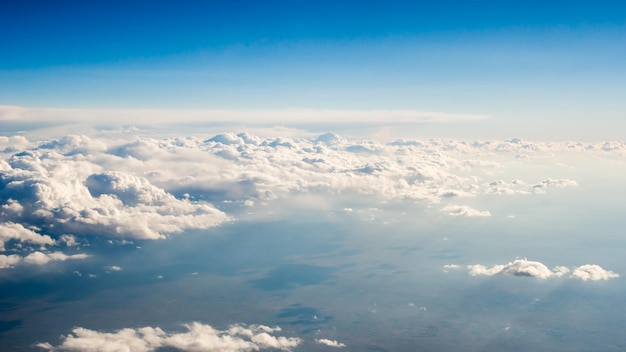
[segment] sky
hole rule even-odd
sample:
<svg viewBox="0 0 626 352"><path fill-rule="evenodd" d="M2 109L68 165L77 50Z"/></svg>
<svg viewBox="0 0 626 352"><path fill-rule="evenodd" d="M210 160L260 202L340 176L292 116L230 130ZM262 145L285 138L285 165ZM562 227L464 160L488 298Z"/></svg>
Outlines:
<svg viewBox="0 0 626 352"><path fill-rule="evenodd" d="M626 5L616 1L363 1L24 1L0 2L0 347L15 351L185 351L456 351L602 350L624 351L626 328L624 238L626 129Z"/></svg>
<svg viewBox="0 0 626 352"><path fill-rule="evenodd" d="M138 109L158 110L175 120L187 110L207 111L206 115L187 118L198 122L232 123L232 117L219 115L224 111L273 114L295 111L415 111L417 116L410 132L436 136L548 139L622 140L616 126L623 127L625 63L625 6L617 1L562 1L398 2L342 2L278 1L266 2L142 1L106 3L23 1L2 3L0 10L0 106L0 119L15 121L16 117L6 111L15 107L38 109L29 120L59 121L58 114L45 109L89 109L81 118L103 121L102 114L130 122L144 123L149 118ZM424 125L423 113L485 116L474 123ZM315 118L294 113L290 119L247 118L245 124L273 123L301 128L315 122ZM379 118L379 125L396 126L398 122L383 113ZM396 135L408 129L391 127Z"/></svg>

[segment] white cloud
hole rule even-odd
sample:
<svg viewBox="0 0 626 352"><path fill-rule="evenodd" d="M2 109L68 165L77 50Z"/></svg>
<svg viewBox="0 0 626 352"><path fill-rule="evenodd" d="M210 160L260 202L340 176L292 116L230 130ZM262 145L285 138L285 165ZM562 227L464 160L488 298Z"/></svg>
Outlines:
<svg viewBox="0 0 626 352"><path fill-rule="evenodd" d="M56 242L49 236L45 235L41 235L30 229L25 228L22 224L18 224L11 222L6 222L4 223L0 223L0 252L5 250L5 242L12 240L42 245L52 245Z"/></svg>
<svg viewBox="0 0 626 352"><path fill-rule="evenodd" d="M22 258L18 255L6 255L0 254L0 269L11 268L21 262Z"/></svg>
<svg viewBox="0 0 626 352"><path fill-rule="evenodd" d="M500 275L522 276L533 277L541 279L545 279L557 277L562 277L569 273L570 269L564 266L557 266L552 269L540 262L534 261L530 261L526 259L516 259L515 261L502 265L496 265L489 267L478 264L466 266L470 275L475 276L483 275L487 276ZM619 277L619 275L611 271L606 270L599 266L587 264L579 267L573 268L572 273L569 277L580 279L584 281L589 280L595 281L598 280L606 280Z"/></svg>
<svg viewBox="0 0 626 352"><path fill-rule="evenodd" d="M546 179L537 184L533 185L533 189L535 193L545 193L546 189L551 188L556 188L575 187L579 185L576 181L567 179Z"/></svg>
<svg viewBox="0 0 626 352"><path fill-rule="evenodd" d="M0 254L0 269L12 268L21 263L36 265L44 265L52 261L78 260L85 259L89 256L86 254L80 254L68 255L61 252L54 252L46 253L35 251L24 257L15 254L7 255Z"/></svg>
<svg viewBox="0 0 626 352"><path fill-rule="evenodd" d="M24 257L24 262L30 264L42 265L46 264L51 261L62 261L71 260L84 259L89 256L85 254L81 254L67 255L61 252L42 253L37 251L30 254Z"/></svg>
<svg viewBox="0 0 626 352"><path fill-rule="evenodd" d="M26 147L29 143L27 139L23 136L18 135L16 136L0 136L0 152L8 152L20 150Z"/></svg>
<svg viewBox="0 0 626 352"><path fill-rule="evenodd" d="M104 167L100 162L84 160L90 157L95 159L110 158L119 159L103 151L99 146L102 142L92 142L86 138L70 138L41 145L34 150L10 156L0 171L1 177L0 201L4 201L3 208L17 209L16 202L20 205L19 211L0 211L0 220L11 222L36 225L60 236L68 233L81 234L85 233L115 237L150 239L164 238L166 233L176 233L191 228L206 228L218 225L227 219L227 215L205 202L192 202L187 199L178 199L166 191L150 183L146 178L119 171L100 172ZM135 162L131 160L122 169L132 169Z"/></svg>
<svg viewBox="0 0 626 352"><path fill-rule="evenodd" d="M326 339L322 338L323 339L318 339L314 340L319 344L322 344L328 346L337 348L341 348L346 347L346 345L335 340Z"/></svg>
<svg viewBox="0 0 626 352"><path fill-rule="evenodd" d="M571 277L579 279L584 281L591 280L591 281L606 280L613 278L618 278L620 275L609 270L606 270L601 267L602 266L590 264L586 264L576 268L573 271Z"/></svg>
<svg viewBox="0 0 626 352"><path fill-rule="evenodd" d="M445 272L447 272L451 270L456 270L461 268L461 266L456 264L447 264L443 266L444 273Z"/></svg>
<svg viewBox="0 0 626 352"><path fill-rule="evenodd" d="M441 211L453 216L476 217L487 217L491 216L490 211L480 211L472 208L468 206L454 205L449 205L442 208L441 207Z"/></svg>
<svg viewBox="0 0 626 352"><path fill-rule="evenodd" d="M301 339L292 337L274 336L273 334L281 330L277 327L273 328L261 325L235 325L226 330L218 330L208 325L195 322L183 325L185 332L167 332L158 327L128 328L122 329L112 333L100 332L79 327L73 329L72 333L63 337L63 342L58 346L54 346L48 342L37 344L39 348L55 351L89 351L94 352L125 351L142 352L155 351L162 348L171 348L183 351L195 352L206 351L234 352L241 351L256 351L264 349L269 349L289 351L301 343Z"/></svg>
<svg viewBox="0 0 626 352"><path fill-rule="evenodd" d="M109 267L108 265L107 270L114 271L121 271L123 270L120 266L114 265L110 266Z"/></svg>
<svg viewBox="0 0 626 352"><path fill-rule="evenodd" d="M205 139L190 137L158 139L139 137L129 141L110 135L96 137L68 136L55 140L30 142L22 137L0 139L0 143L14 141L16 146L0 149L0 226L14 229L0 234L0 241L45 245L57 240L68 245L76 244L85 234L130 239L159 239L191 229L203 229L219 225L233 218L211 204L242 204L250 208L261 206L269 200L303 194L372 195L390 199L402 199L431 203L450 202L450 198L467 198L487 193L509 195L549 192L550 188L576 186L573 180L543 177L541 182L486 180L486 175L503 165L481 157L503 154L511 157L521 152L535 156L562 151L588 153L621 153L625 151L624 143L599 144L535 143L517 140L477 142L445 140L379 142L350 140L329 132L316 138L263 138L245 133L224 133ZM463 205L445 205L440 211L459 216L490 216L489 210L479 210ZM21 109L11 112L19 118Z"/></svg>
<svg viewBox="0 0 626 352"><path fill-rule="evenodd" d="M76 240L75 236L71 235L63 235L58 239L62 242L67 246L69 247L73 246L77 246L78 244L77 240Z"/></svg>
<svg viewBox="0 0 626 352"><path fill-rule="evenodd" d="M546 279L552 277L561 277L570 270L560 266L551 270L543 264L539 262L526 260L527 259L518 259L505 265L496 265L490 268L479 264L475 265L469 265L468 267L470 275L474 276L481 275L485 275L489 276L501 274L517 276L525 276L534 277L542 279Z"/></svg>

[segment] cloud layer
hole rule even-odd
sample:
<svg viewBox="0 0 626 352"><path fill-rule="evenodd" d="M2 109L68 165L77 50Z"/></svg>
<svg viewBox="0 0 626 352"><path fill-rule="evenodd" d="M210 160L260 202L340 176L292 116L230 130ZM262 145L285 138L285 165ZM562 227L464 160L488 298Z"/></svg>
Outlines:
<svg viewBox="0 0 626 352"><path fill-rule="evenodd" d="M158 327L126 328L110 333L96 331L80 327L74 328L71 334L64 336L61 345L55 346L48 342L39 343L37 347L51 351L83 351L98 352L121 351L146 352L158 350L162 348L172 348L178 351L199 352L219 351L224 352L255 351L268 349L288 351L301 343L301 339L290 337L276 336L272 334L282 331L279 327L269 327L261 325L234 325L225 330L218 330L208 325L197 322L183 325L185 332L167 332Z"/></svg>
<svg viewBox="0 0 626 352"><path fill-rule="evenodd" d="M577 182L569 179L545 177L529 182L516 178L511 181L494 180L497 171L505 168L497 159L539 158L560 151L585 153L594 152L621 155L626 149L623 143L531 143L518 140L475 142L447 140L399 140L389 143L366 140L349 140L333 133L326 133L314 138L263 138L246 133L224 133L205 139L191 137L159 139L110 135L95 137L73 135L54 140L30 141L21 136L0 137L0 253L4 267L31 262L24 259L33 252L60 251L59 246L75 244L81 239L96 236L127 239L159 239L191 229L206 229L234 219L237 207L253 207L271 200L302 194L347 195L370 195L382 198L439 204L441 212L453 216L492 216L490 209L475 209L468 205L457 205L466 199L483 194L507 195L542 194L556 188L575 187Z"/></svg>

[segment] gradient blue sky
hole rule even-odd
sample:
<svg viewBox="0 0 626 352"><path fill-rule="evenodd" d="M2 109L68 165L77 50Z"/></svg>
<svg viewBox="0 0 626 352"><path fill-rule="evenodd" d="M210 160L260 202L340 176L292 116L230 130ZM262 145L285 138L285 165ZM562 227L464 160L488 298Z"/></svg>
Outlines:
<svg viewBox="0 0 626 352"><path fill-rule="evenodd" d="M75 1L15 1L0 3L0 105L49 108L130 109L139 108L168 109L281 109L287 108L368 110L395 109L490 115L489 123L481 122L480 129L532 137L535 130L541 138L560 137L559 129L572 129L571 137L619 138L626 104L626 5L618 1L440 1L424 2L370 1L360 2L334 1L115 1L97 2Z"/></svg>

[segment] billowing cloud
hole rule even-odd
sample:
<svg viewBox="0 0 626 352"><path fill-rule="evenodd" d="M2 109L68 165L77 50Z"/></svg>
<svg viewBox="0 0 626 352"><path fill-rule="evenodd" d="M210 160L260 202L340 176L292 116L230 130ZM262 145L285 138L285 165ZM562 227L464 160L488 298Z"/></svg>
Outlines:
<svg viewBox="0 0 626 352"><path fill-rule="evenodd" d="M576 268L573 271L571 277L579 279L584 281L591 280L591 281L606 280L613 278L618 278L620 275L609 270L606 270L601 267L602 266L590 264L586 264Z"/></svg>
<svg viewBox="0 0 626 352"><path fill-rule="evenodd" d="M178 199L164 190L151 184L146 178L122 172L100 172L102 165L84 160L85 156L75 149L67 148L75 145L76 139L67 139L63 142L48 143L34 150L12 155L0 168L0 200L3 204L0 219L5 221L4 228L14 222L39 227L52 235L79 234L90 234L130 238L153 239L163 238L165 234L179 232L191 228L206 228L215 226L227 219L226 215L206 202L191 202L186 199ZM22 238L32 241L44 237L33 234L27 235L22 228ZM45 150L50 147L66 152L66 154ZM85 149L84 143L79 143L77 149Z"/></svg>
<svg viewBox="0 0 626 352"><path fill-rule="evenodd" d="M18 255L12 254L13 255L8 255L0 254L0 269L11 268L13 267L22 261L22 257Z"/></svg>
<svg viewBox="0 0 626 352"><path fill-rule="evenodd" d="M35 244L46 245L51 245L56 242L49 236L39 234L34 231L30 229L25 228L22 224L18 224L11 222L6 222L4 223L0 223L0 251L5 251L5 243L11 240L15 240L21 242L27 242Z"/></svg>
<svg viewBox="0 0 626 352"><path fill-rule="evenodd" d="M489 268L480 264L468 266L469 274L473 276L481 275L485 275L489 276L502 274L506 275L534 277L542 279L546 279L552 277L560 277L567 273L570 269L560 266L550 269L542 263L535 261L531 261L524 259L518 259L505 265L495 265Z"/></svg>
<svg viewBox="0 0 626 352"><path fill-rule="evenodd" d="M37 251L32 253L28 255L24 258L24 262L31 264L42 265L46 264L51 261L62 261L80 259L84 259L88 257L88 255L80 253L82 254L67 255L61 252L42 253Z"/></svg>
<svg viewBox="0 0 626 352"><path fill-rule="evenodd" d="M127 140L110 135L103 137L69 136L54 140L30 142L23 137L3 137L0 141L0 214L0 244L17 243L33 246L60 244L75 245L88 236L134 239L159 239L191 229L206 229L230 220L234 216L225 213L237 205L254 208L270 200L299 194L318 193L334 195L367 195L431 203L447 202L440 211L457 216L490 216L488 209L477 210L465 205L451 205L449 201L488 193L506 195L550 192L550 188L576 186L575 180L543 177L541 182L488 180L494 170L503 169L502 164L489 160L483 160L483 156L553 153L560 150L619 154L626 150L623 143L600 144L570 143L532 143L519 140L476 142L446 140L411 141L400 140L386 144L367 140L350 140L329 132L315 138L263 138L246 133L224 133L205 139L190 137L158 139L138 137ZM213 204L234 204L219 211Z"/></svg>
<svg viewBox="0 0 626 352"><path fill-rule="evenodd" d="M341 348L346 347L346 345L335 340L326 339L322 338L323 339L318 339L314 340L319 344L322 344L328 346L337 348Z"/></svg>
<svg viewBox="0 0 626 352"><path fill-rule="evenodd" d="M110 333L96 331L80 327L74 328L71 334L64 336L61 345L55 346L48 342L40 343L36 346L51 351L88 351L93 352L124 351L143 352L154 351L165 348L171 348L179 351L200 352L218 351L223 352L254 351L267 349L288 351L302 343L300 338L277 336L273 334L282 331L279 327L269 327L261 325L234 325L226 330L218 330L208 325L197 322L183 325L185 332L167 332L158 327L126 328Z"/></svg>
<svg viewBox="0 0 626 352"><path fill-rule="evenodd" d="M545 279L557 277L562 277L569 273L570 269L564 266L557 266L551 269L542 263L525 259L518 259L503 265L495 265L491 267L478 264L466 266L470 275L475 276L483 275L487 276L500 275L507 275L533 277L541 279ZM598 265L592 265L589 264L573 268L569 277L584 280L582 281L590 280L594 281L601 280L606 280L619 277L616 273L604 269Z"/></svg>
<svg viewBox="0 0 626 352"><path fill-rule="evenodd" d="M12 268L21 263L36 265L44 265L52 261L58 261L87 259L88 255L83 253L70 255L60 252L53 252L47 253L36 251L24 257L16 254L8 255L0 254L0 269Z"/></svg>

